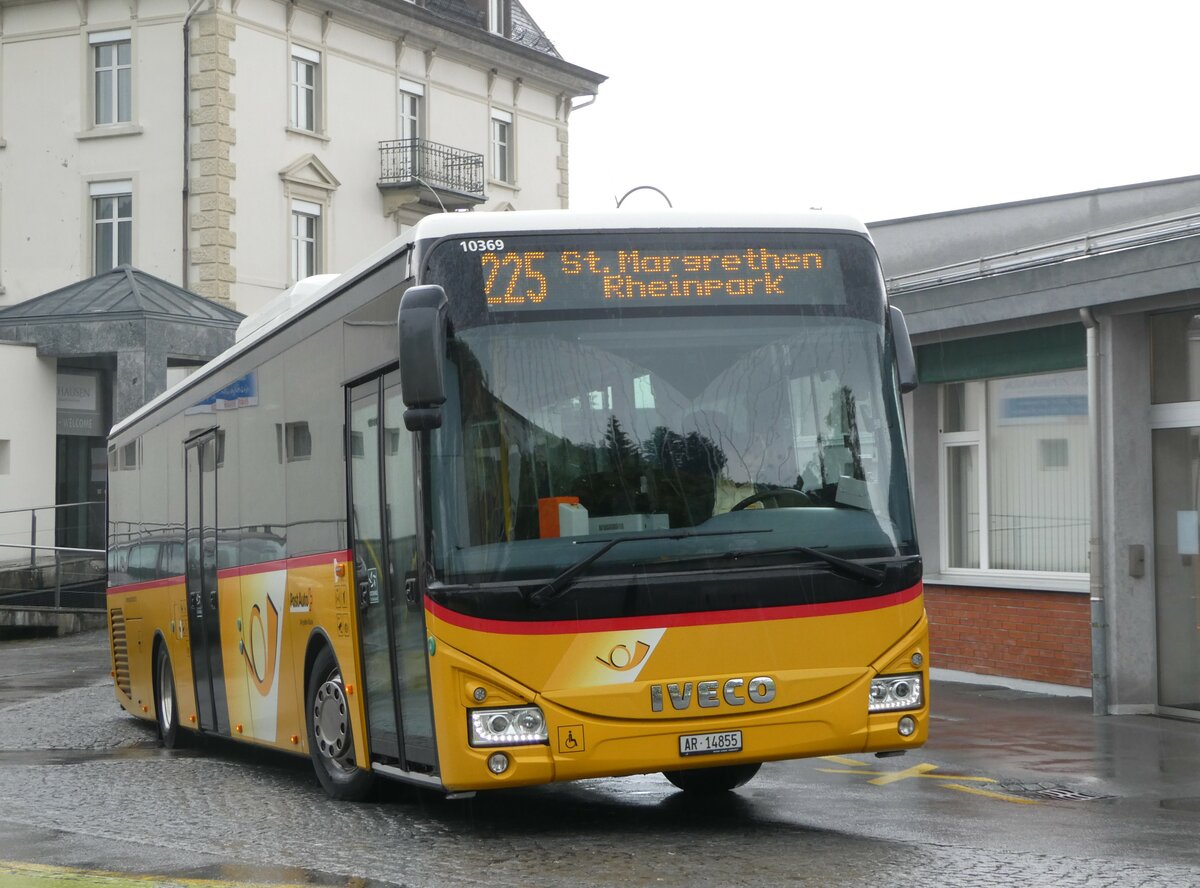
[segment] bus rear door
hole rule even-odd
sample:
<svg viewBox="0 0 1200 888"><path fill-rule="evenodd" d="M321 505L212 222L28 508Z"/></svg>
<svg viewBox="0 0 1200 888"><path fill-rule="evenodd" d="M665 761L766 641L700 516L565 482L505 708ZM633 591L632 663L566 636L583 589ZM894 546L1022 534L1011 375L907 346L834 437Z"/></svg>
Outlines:
<svg viewBox="0 0 1200 888"><path fill-rule="evenodd" d="M188 606L188 626L200 730L229 735L229 723L221 649L217 568L217 452L217 431L211 430L187 442L185 446L186 480L186 582Z"/></svg>

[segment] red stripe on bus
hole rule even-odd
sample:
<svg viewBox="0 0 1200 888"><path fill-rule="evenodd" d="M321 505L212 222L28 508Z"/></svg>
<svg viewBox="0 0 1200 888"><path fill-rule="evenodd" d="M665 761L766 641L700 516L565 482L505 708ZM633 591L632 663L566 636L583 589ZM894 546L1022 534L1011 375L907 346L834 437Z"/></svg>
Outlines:
<svg viewBox="0 0 1200 888"><path fill-rule="evenodd" d="M739 610L710 611L690 613L643 615L632 617L527 622L487 619L463 615L427 599L426 606L430 614L445 622L460 628L503 635L542 635L681 627L781 620L866 612L906 604L920 597L923 589L921 582L908 589L882 596L848 601Z"/></svg>
<svg viewBox="0 0 1200 888"><path fill-rule="evenodd" d="M352 556L350 550L302 556L225 569L218 572L218 580L286 570L293 570L329 564L334 558L348 564ZM107 591L108 595L125 594L182 584L186 581L183 575L162 579L111 587Z"/></svg>
<svg viewBox="0 0 1200 888"><path fill-rule="evenodd" d="M225 569L218 572L218 579L238 577L283 570L293 570L330 564L333 559L337 559L344 563L349 563L351 555L349 550L303 556Z"/></svg>
<svg viewBox="0 0 1200 888"><path fill-rule="evenodd" d="M163 587L182 584L186 581L183 575L161 579L111 587L107 589L108 595L133 593Z"/></svg>

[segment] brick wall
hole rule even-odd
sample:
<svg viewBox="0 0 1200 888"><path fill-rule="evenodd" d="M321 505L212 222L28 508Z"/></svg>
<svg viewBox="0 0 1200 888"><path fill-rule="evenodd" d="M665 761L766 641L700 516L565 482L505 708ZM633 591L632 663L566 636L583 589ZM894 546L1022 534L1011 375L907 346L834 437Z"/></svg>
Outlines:
<svg viewBox="0 0 1200 888"><path fill-rule="evenodd" d="M1090 610L1089 596L1077 593L1046 592L925 585L925 604L930 623L931 666L941 668L1082 687L1091 685Z"/></svg>

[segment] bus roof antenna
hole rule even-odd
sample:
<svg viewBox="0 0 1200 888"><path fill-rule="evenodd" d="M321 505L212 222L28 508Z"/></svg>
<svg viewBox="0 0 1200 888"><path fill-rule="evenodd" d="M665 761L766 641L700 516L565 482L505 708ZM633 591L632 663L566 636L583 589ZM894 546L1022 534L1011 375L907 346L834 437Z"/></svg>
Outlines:
<svg viewBox="0 0 1200 888"><path fill-rule="evenodd" d="M673 204L667 195L660 189L651 185L641 185L633 188L626 192L616 203L616 207L619 209L625 200L632 194L640 190L651 190L659 194L666 202L668 206L673 209Z"/></svg>

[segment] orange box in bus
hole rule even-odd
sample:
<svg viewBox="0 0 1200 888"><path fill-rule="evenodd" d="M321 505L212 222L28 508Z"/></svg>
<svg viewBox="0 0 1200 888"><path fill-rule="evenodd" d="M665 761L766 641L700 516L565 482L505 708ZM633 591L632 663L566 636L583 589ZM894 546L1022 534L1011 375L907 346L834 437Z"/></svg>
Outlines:
<svg viewBox="0 0 1200 888"><path fill-rule="evenodd" d="M538 502L539 520L539 533L541 539L560 537L559 508L560 504L579 505L580 501L578 497L564 496L566 497L553 497L539 498Z"/></svg>

